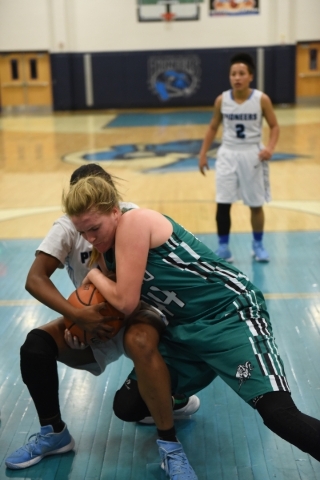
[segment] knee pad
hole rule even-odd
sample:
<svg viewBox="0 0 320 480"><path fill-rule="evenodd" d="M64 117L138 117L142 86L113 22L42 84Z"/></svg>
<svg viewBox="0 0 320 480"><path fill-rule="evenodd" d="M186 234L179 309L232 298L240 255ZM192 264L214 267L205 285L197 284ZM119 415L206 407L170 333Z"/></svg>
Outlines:
<svg viewBox="0 0 320 480"><path fill-rule="evenodd" d="M137 381L132 379L128 378L123 385L120 390L117 391L114 398L113 407L114 412L117 417L124 421L129 422L134 422L139 421L146 417L151 415L139 392L138 387Z"/></svg>
<svg viewBox="0 0 320 480"><path fill-rule="evenodd" d="M32 329L28 334L25 341L20 350L20 354L31 355L42 355L46 356L50 355L58 356L58 348L56 343L50 334L43 330L39 329Z"/></svg>
<svg viewBox="0 0 320 480"><path fill-rule="evenodd" d="M29 385L38 382L38 378L44 378L45 376L49 377L51 374L55 379L57 376L57 369L56 360L58 353L58 348L54 340L51 335L44 331L39 329L35 329L28 333L25 343L21 346L20 353L20 365L22 377L25 384ZM58 383L56 379L54 383Z"/></svg>
<svg viewBox="0 0 320 480"><path fill-rule="evenodd" d="M25 342L20 349L20 356L21 360L20 364L22 379L28 388L40 418L45 419L60 416L59 400L58 393L59 388L57 362L58 348L53 338L46 331L39 329L34 329L28 334Z"/></svg>

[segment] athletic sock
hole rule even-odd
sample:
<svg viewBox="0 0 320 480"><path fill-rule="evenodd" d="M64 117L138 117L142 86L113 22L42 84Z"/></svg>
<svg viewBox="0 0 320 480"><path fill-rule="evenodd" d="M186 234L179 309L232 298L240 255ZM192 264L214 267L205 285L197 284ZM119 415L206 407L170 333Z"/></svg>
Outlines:
<svg viewBox="0 0 320 480"><path fill-rule="evenodd" d="M55 433L61 433L65 426L65 424L61 418L61 415L59 414L55 416L50 418L39 418L40 425L43 426L51 425Z"/></svg>
<svg viewBox="0 0 320 480"><path fill-rule="evenodd" d="M229 235L218 235L219 242L220 246L222 244L228 244L229 242Z"/></svg>
<svg viewBox="0 0 320 480"><path fill-rule="evenodd" d="M173 397L173 410L178 410L184 407L188 404L189 399L190 398L183 394L178 394Z"/></svg>
<svg viewBox="0 0 320 480"><path fill-rule="evenodd" d="M263 237L263 232L253 232L253 237L254 241L261 242Z"/></svg>
<svg viewBox="0 0 320 480"><path fill-rule="evenodd" d="M167 430L163 430L157 429L158 435L160 440L166 441L169 442L178 442L176 435L175 427L173 426L171 429Z"/></svg>

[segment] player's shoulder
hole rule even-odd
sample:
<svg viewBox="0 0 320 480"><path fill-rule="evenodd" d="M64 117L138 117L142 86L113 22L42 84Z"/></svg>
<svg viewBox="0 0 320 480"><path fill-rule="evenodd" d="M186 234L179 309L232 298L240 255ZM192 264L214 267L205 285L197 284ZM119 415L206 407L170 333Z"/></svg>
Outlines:
<svg viewBox="0 0 320 480"><path fill-rule="evenodd" d="M221 94L216 97L215 104L221 105L224 100L230 97L231 99L231 91L229 90L225 91L224 90Z"/></svg>
<svg viewBox="0 0 320 480"><path fill-rule="evenodd" d="M262 91L258 89L253 89L252 92L252 97L254 97L263 100L261 99L266 99L266 98L270 100L270 99L267 94Z"/></svg>
<svg viewBox="0 0 320 480"><path fill-rule="evenodd" d="M145 208L136 208L138 209L133 209L126 212L122 215L120 223L125 228L133 229L138 230L144 227L148 227L149 226L152 230L152 226L160 221L165 217L157 211Z"/></svg>
<svg viewBox="0 0 320 480"><path fill-rule="evenodd" d="M222 103L223 98L223 94L220 94L220 95L216 97L214 104L215 107L220 107Z"/></svg>
<svg viewBox="0 0 320 480"><path fill-rule="evenodd" d="M268 107L272 107L272 103L270 98L266 93L262 92L261 91L260 103L262 108Z"/></svg>
<svg viewBox="0 0 320 480"><path fill-rule="evenodd" d="M64 228L65 229L72 231L76 231L74 225L69 217L65 214L54 221L53 226L60 226Z"/></svg>
<svg viewBox="0 0 320 480"><path fill-rule="evenodd" d="M127 220L133 218L142 218L148 216L153 215L153 213L159 213L154 210L149 209L145 208L141 208L137 207L139 208L132 208L128 210L127 211L126 209L121 218L123 220Z"/></svg>
<svg viewBox="0 0 320 480"><path fill-rule="evenodd" d="M220 123L221 119L221 113L223 102L223 93L216 97L214 104L214 114L212 120L212 122L216 122L218 120Z"/></svg>

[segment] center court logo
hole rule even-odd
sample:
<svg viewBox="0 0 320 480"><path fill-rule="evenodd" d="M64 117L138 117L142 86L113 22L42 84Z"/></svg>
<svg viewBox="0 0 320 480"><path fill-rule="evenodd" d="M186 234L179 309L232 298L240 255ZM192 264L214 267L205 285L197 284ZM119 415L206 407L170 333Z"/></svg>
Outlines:
<svg viewBox="0 0 320 480"><path fill-rule="evenodd" d="M142 172L147 173L169 173L185 171L197 171L199 154L203 140L201 139L195 139L193 140L180 140L156 144L123 144L115 145L92 151L78 151L61 157L64 162L79 165L92 162L97 163L107 169L114 166ZM220 145L220 141L214 141L207 152L208 162L211 169L215 168L216 154ZM293 160L302 156L288 153L275 153L270 161L280 161Z"/></svg>
<svg viewBox="0 0 320 480"><path fill-rule="evenodd" d="M157 95L161 101L166 102L172 98L183 97L189 97L193 95L199 87L201 74L200 59L197 55L168 55L164 56L151 56L148 60L148 82L150 90Z"/></svg>
<svg viewBox="0 0 320 480"><path fill-rule="evenodd" d="M181 140L156 144L126 144L116 145L92 152L74 152L63 157L63 161L77 165L92 162L100 164L107 169L113 166L128 168L130 164L130 170L137 170L146 173L163 173L176 170L180 171L193 170L198 170L198 157L202 143L202 139L194 140ZM219 142L213 142L208 152L209 165L214 168L216 150L219 146Z"/></svg>

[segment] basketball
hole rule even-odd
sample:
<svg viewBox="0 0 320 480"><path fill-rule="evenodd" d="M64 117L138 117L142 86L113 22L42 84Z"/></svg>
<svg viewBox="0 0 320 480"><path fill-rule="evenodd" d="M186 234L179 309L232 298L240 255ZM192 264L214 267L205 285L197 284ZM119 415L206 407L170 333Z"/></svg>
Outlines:
<svg viewBox="0 0 320 480"><path fill-rule="evenodd" d="M108 317L108 321L104 323L114 328L112 332L110 332L110 338L116 335L123 326L124 324L124 314L120 312L106 301L106 300L96 288L93 284L85 284L87 285L82 285L69 295L68 301L75 307L80 309L91 305L95 305L104 302L106 303L106 308L102 309L100 313L105 317ZM66 328L70 331L71 335L77 337L80 343L87 345L96 345L100 343L103 343L108 340L101 339L94 334L86 331L82 329L72 321L66 318L64 318Z"/></svg>

